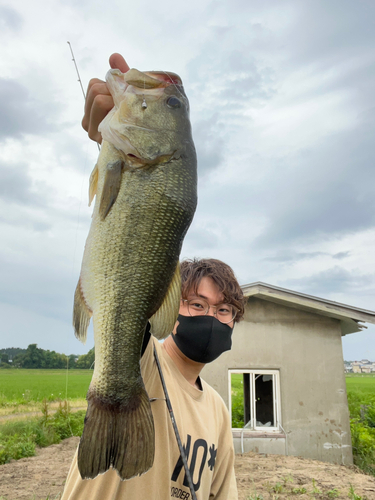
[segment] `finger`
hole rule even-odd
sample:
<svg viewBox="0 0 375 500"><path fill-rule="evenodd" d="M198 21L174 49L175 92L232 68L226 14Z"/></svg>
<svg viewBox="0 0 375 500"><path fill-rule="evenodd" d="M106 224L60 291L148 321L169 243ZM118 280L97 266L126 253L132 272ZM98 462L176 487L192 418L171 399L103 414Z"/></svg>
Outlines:
<svg viewBox="0 0 375 500"><path fill-rule="evenodd" d="M92 79L89 84L85 103L84 116L82 122L82 126L87 132L90 126L91 117L91 113L94 102L97 97L101 95L110 96L110 93L107 87L106 83L101 80L97 79ZM113 100L112 102L112 108L113 106Z"/></svg>
<svg viewBox="0 0 375 500"><path fill-rule="evenodd" d="M118 69L123 73L127 72L130 69L128 64L126 62L122 55L118 54L119 53L115 53L110 56L109 61L110 67L113 69Z"/></svg>
<svg viewBox="0 0 375 500"><path fill-rule="evenodd" d="M87 132L90 138L95 141L100 143L102 142L102 138L101 134L98 130L99 125L114 105L113 99L111 95L106 95L100 94L94 99L93 104L91 110L89 123Z"/></svg>

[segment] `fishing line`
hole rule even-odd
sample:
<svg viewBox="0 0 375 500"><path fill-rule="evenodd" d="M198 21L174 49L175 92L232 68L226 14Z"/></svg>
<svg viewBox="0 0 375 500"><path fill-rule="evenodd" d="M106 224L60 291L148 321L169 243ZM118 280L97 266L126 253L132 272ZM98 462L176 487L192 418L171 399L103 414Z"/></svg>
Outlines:
<svg viewBox="0 0 375 500"><path fill-rule="evenodd" d="M72 438L74 434L73 433L71 426L70 418L70 414L67 396L68 392L68 379L69 361L69 357L67 357L66 377L66 395L65 397L66 411L68 419L68 424L71 434ZM61 406L61 401L60 404Z"/></svg>
<svg viewBox="0 0 375 500"><path fill-rule="evenodd" d="M186 95L185 97L183 93L182 95L182 93L179 89L175 82L173 80L171 76L166 72L162 70L165 75L167 75L167 76L170 80L172 84L176 89L181 96L185 99L186 99Z"/></svg>
<svg viewBox="0 0 375 500"><path fill-rule="evenodd" d="M185 450L182 444L176 421L175 420L174 414L171 403L166 386L164 377L162 371L158 356L154 345L153 347L154 351L154 355L162 385L165 396L165 399L171 420L180 452L181 457L184 467L186 476L191 494L193 500L197 500L193 483L189 467L188 466Z"/></svg>
<svg viewBox="0 0 375 500"><path fill-rule="evenodd" d="M80 197L80 202L78 210L77 224L76 228L75 239L74 250L73 255L72 272L72 276L74 272L74 270L75 259L77 244L78 232L80 224L80 216L83 197L83 188L85 183L85 179L86 169L88 157L88 143L86 146L86 152L82 179Z"/></svg>
<svg viewBox="0 0 375 500"><path fill-rule="evenodd" d="M78 209L77 225L76 226L74 247L73 254L72 270L71 272L73 277L77 244L79 227L80 225L80 219L81 209L83 197L83 190L85 179L86 170L88 159L88 142L86 146L84 166L81 187L79 208ZM86 99L86 95L83 87L78 68L74 55L72 47L69 41L66 43L68 43L78 78L78 81L80 85L84 99ZM65 396L66 404L68 405L68 369L69 358L67 359L66 378L66 387ZM70 425L70 415L68 411L69 420L68 421L72 436L73 434ZM97 144L100 152L100 147L98 143Z"/></svg>

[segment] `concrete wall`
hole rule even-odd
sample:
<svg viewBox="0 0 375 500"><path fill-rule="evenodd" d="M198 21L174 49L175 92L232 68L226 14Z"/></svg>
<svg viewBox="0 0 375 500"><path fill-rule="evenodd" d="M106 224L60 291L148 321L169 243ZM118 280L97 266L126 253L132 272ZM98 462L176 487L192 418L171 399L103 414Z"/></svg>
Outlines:
<svg viewBox="0 0 375 500"><path fill-rule="evenodd" d="M218 391L228 406L228 369L278 369L280 373L281 413L281 424L286 433L286 446L288 454L330 462L352 464L351 441L342 350L340 324L337 320L256 298L250 298L246 309L244 321L236 325L233 335L233 343L232 350L224 354L212 364L207 364L201 376ZM267 451L272 454L273 449Z"/></svg>

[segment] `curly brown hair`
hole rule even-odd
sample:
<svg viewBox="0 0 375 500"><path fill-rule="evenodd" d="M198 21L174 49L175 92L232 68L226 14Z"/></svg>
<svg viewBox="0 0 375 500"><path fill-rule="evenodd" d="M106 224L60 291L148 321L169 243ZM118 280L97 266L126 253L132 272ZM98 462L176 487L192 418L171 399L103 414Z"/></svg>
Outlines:
<svg viewBox="0 0 375 500"><path fill-rule="evenodd" d="M215 259L195 259L183 260L180 265L181 273L181 292L182 298L186 299L188 295L191 291L197 293L200 282L203 277L208 277L212 279L218 287L223 296L226 303L231 304L237 308L238 312L234 321L239 322L243 317L244 312L245 300L242 290L230 266L219 260Z"/></svg>

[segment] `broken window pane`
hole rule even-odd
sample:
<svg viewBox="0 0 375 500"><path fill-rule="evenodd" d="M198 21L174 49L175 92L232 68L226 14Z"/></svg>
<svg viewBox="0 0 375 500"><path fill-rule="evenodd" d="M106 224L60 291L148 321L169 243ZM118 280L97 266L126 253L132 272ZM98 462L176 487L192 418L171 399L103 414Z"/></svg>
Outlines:
<svg viewBox="0 0 375 500"><path fill-rule="evenodd" d="M275 427L274 412L274 402L273 375L255 374L255 397L256 405L255 409L256 417L256 426Z"/></svg>
<svg viewBox="0 0 375 500"><path fill-rule="evenodd" d="M241 373L237 369L230 372L230 395L232 419L232 427L237 428L258 429L268 427L274 429L278 427L278 406L280 403L277 395L278 391L277 387L278 375L277 371L262 371L250 370Z"/></svg>

